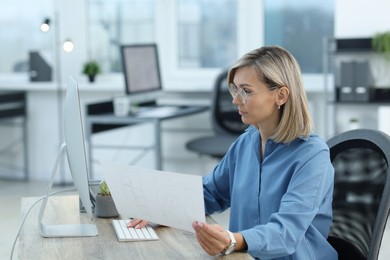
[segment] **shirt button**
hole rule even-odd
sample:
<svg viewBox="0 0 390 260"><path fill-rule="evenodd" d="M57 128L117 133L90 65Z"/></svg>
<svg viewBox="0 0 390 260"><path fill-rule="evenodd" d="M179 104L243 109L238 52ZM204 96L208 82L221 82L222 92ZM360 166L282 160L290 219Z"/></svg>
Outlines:
<svg viewBox="0 0 390 260"><path fill-rule="evenodd" d="M272 144L273 143L270 139L268 142L268 144Z"/></svg>

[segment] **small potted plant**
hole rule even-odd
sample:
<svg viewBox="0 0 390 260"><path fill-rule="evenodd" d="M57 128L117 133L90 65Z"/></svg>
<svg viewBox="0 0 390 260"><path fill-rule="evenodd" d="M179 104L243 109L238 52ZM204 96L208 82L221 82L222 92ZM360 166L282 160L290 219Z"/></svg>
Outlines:
<svg viewBox="0 0 390 260"><path fill-rule="evenodd" d="M375 52L382 54L384 54L386 59L389 60L390 60L390 31L385 31L387 32L376 33L372 39L372 47Z"/></svg>
<svg viewBox="0 0 390 260"><path fill-rule="evenodd" d="M90 82L94 82L97 74L101 73L101 69L100 65L97 61L93 60L92 61L86 62L83 67L83 74L87 75L89 79Z"/></svg>
<svg viewBox="0 0 390 260"><path fill-rule="evenodd" d="M98 217L107 218L113 217L117 217L119 214L117 210L114 202L107 184L105 181L102 181L99 186L100 190L96 196L95 215Z"/></svg>
<svg viewBox="0 0 390 260"><path fill-rule="evenodd" d="M379 55L375 55L371 65L374 68L370 71L373 73L374 85L377 87L389 88L388 87L390 84L390 78L389 74L390 66L390 31L386 31L377 33L373 36L371 44L373 51Z"/></svg>

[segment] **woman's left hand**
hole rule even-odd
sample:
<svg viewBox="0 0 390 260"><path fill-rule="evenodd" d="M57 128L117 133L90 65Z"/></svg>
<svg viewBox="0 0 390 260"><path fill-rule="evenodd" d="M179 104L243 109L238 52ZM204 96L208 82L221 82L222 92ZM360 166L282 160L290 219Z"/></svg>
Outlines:
<svg viewBox="0 0 390 260"><path fill-rule="evenodd" d="M222 226L215 224L209 224L195 221L192 225L196 233L196 237L198 241L201 246L209 255L213 256L217 255L223 251L230 243L230 237L228 233Z"/></svg>

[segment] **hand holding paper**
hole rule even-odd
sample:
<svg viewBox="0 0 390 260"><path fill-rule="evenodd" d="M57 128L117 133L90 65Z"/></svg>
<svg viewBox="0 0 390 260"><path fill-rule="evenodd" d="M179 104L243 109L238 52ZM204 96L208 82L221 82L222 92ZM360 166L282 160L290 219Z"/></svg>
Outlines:
<svg viewBox="0 0 390 260"><path fill-rule="evenodd" d="M105 162L101 162L104 177L108 185L117 208L122 217L132 217L147 220L155 223L193 232L192 223L194 221L205 222L204 201L203 195L202 178L201 176L167 172Z"/></svg>

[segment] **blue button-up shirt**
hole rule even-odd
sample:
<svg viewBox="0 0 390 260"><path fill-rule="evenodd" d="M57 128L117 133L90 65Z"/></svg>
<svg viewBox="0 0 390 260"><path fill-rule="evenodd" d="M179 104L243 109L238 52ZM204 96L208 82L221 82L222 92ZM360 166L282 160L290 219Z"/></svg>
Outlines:
<svg viewBox="0 0 390 260"><path fill-rule="evenodd" d="M206 213L210 214L231 208L229 229L233 232L238 232L242 234L248 246L248 251L253 257L263 259L295 259L299 260L314 259L332 260L337 258L337 253L326 240L332 220L332 203L334 170L330 161L329 150L325 142L315 135L311 135L307 138L299 138L288 144L277 143L268 138L265 148L262 162L260 156L261 139L258 130L251 125L232 145L225 156L212 172L203 178L204 193Z"/></svg>

